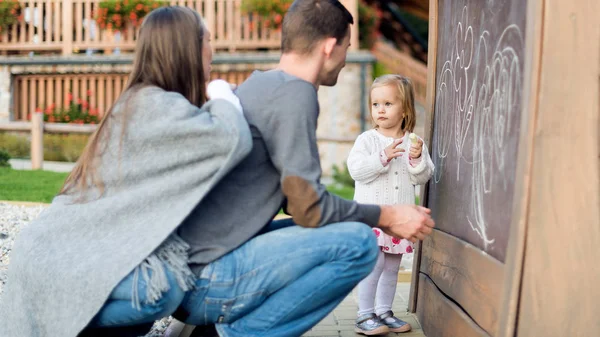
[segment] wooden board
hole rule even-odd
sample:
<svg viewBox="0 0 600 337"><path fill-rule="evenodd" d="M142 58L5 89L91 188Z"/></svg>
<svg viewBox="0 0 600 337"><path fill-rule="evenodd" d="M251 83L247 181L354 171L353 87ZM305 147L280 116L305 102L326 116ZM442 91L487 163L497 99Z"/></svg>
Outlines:
<svg viewBox="0 0 600 337"><path fill-rule="evenodd" d="M428 62L426 110L425 126L423 138L426 144L430 146L432 137L435 102L435 92L436 74L435 67L437 56L437 42L438 0L429 0L429 13ZM416 313L418 288L418 271L420 268L420 258L422 250L422 246L420 242L415 246L413 265L412 270L415 271L413 275L408 308L410 312ZM428 185L420 186L421 205L428 206Z"/></svg>
<svg viewBox="0 0 600 337"><path fill-rule="evenodd" d="M463 312L460 308L441 293L427 276L421 273L419 276L419 304L417 308L417 315L424 332L427 337L489 337L489 335L473 322L470 317Z"/></svg>
<svg viewBox="0 0 600 337"><path fill-rule="evenodd" d="M517 331L517 337L542 336L600 336L600 269L598 265L600 260L600 112L600 26L598 18L600 2L577 0L545 0L543 4L543 22L537 115L533 143L534 149L530 200Z"/></svg>
<svg viewBox="0 0 600 337"><path fill-rule="evenodd" d="M472 245L445 233L435 230L431 236L423 241L420 272L428 276L435 284L440 291L460 305L463 310L482 328L489 334L493 336L497 333L500 306L501 306L503 279L503 265L498 261Z"/></svg>
<svg viewBox="0 0 600 337"><path fill-rule="evenodd" d="M515 196L513 202L513 213L504 268L504 283L497 337L514 337L516 324L518 317L518 310L527 225L527 220L533 171L532 164L535 122L539 113L538 108L537 94L539 85L542 42L543 6L544 0L528 0L527 15L526 42L526 50L524 70L524 84L521 121L521 130L517 169L517 176L515 182Z"/></svg>
<svg viewBox="0 0 600 337"><path fill-rule="evenodd" d="M431 147L436 173L429 185L428 202L439 229L470 243L503 262L505 258L510 224L519 139L522 92L526 1L517 0L497 1L455 0L440 0L437 8L438 16L434 131Z"/></svg>

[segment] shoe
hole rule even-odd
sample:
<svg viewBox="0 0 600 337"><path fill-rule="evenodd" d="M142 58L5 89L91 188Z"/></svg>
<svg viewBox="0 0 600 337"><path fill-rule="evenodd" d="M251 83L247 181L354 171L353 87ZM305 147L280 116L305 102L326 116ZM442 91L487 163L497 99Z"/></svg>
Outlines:
<svg viewBox="0 0 600 337"><path fill-rule="evenodd" d="M380 321L388 327L391 332L409 332L412 328L410 324L406 322L395 317L391 310L379 315ZM391 317L392 321L393 322L389 322Z"/></svg>
<svg viewBox="0 0 600 337"><path fill-rule="evenodd" d="M361 316L356 319L355 332L369 336L378 335L384 335L389 334L390 330L387 325L384 324L374 313L370 313Z"/></svg>

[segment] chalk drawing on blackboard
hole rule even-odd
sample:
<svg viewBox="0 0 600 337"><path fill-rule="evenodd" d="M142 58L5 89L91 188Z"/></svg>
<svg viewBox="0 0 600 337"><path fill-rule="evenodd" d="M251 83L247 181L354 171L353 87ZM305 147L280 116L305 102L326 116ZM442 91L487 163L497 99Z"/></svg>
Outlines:
<svg viewBox="0 0 600 337"><path fill-rule="evenodd" d="M470 212L465 216L471 227L482 239L485 249L495 241L487 233L488 224L484 206L484 196L493 193L494 189L506 189L509 178L504 175L508 136L510 132L511 119L516 114L521 98L521 79L522 59L519 55L523 50L523 35L520 28L514 24L507 25L495 41L491 41L490 31L482 28L476 42L474 28L469 24L468 7L464 6L461 18L455 29L455 43L451 55L444 63L440 73L436 97L436 122L434 135L436 163L435 183L439 183L442 179L445 158L456 153L456 181L460 181L460 167L463 162L472 167L471 186ZM481 26L485 27L486 21L482 13ZM490 47L494 42L495 46L490 53ZM491 181L502 182L494 185ZM471 148L464 148L468 144Z"/></svg>

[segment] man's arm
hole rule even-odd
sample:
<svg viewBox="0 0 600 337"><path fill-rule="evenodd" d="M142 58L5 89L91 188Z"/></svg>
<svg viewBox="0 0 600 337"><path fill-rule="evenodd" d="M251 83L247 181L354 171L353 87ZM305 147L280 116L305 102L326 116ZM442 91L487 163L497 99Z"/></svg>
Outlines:
<svg viewBox="0 0 600 337"><path fill-rule="evenodd" d="M260 129L271 159L281 175L281 182L282 190L287 200L287 210L292 216L296 223L305 227L318 227L326 224L344 221L359 221L372 226L378 226L381 208L376 205L366 205L343 199L329 193L320 181L322 173L317 145L316 133L317 121L319 110L317 93L314 87L308 82L298 80L285 83L273 93L274 97L268 105L268 110L265 116L265 123L261 123Z"/></svg>

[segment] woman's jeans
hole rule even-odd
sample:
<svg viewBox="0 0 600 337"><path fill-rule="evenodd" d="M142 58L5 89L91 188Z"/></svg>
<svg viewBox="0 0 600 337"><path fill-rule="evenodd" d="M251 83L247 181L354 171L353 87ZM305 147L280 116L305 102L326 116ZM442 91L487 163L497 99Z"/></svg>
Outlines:
<svg viewBox="0 0 600 337"><path fill-rule="evenodd" d="M156 305L143 305L140 311L131 306L131 274L116 287L107 303L93 321L91 326L133 325L147 323L176 312L176 318L189 324L198 325L215 324L220 336L299 336L319 322L341 302L360 280L369 275L375 264L379 251L372 230L364 224L353 222L337 223L314 229L295 226L290 219L272 222L264 231L235 250L206 266L198 277L195 289L184 294L170 275L171 288ZM140 284L140 295L144 293L144 287Z"/></svg>

